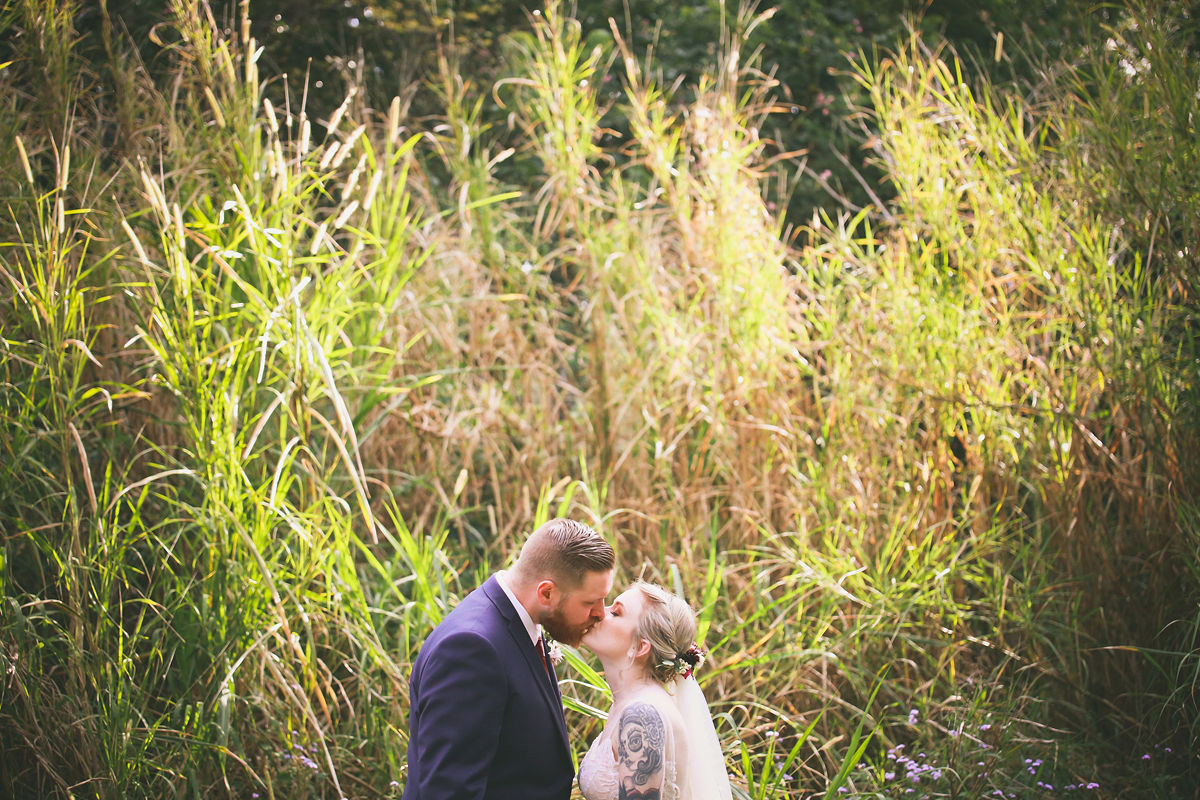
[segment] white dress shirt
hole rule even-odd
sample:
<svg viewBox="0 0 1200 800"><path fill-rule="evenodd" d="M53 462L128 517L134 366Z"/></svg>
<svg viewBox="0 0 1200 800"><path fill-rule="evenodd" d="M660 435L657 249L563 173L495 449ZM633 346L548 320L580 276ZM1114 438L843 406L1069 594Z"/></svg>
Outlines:
<svg viewBox="0 0 1200 800"><path fill-rule="evenodd" d="M541 633L538 625L534 623L528 611L519 601L508 585L507 580L507 571L502 570L494 574L497 582L513 605L524 625L532 643L536 644L541 637Z"/></svg>

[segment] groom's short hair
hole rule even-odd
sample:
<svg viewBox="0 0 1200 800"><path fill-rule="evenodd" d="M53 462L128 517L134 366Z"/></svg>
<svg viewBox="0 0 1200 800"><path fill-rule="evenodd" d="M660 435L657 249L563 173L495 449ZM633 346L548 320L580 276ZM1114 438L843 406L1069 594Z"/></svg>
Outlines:
<svg viewBox="0 0 1200 800"><path fill-rule="evenodd" d="M587 574L595 572L607 572L614 569L615 555L613 548L600 534L586 524L565 518L555 518L541 525L526 539L513 570L517 579L524 583L535 583L546 578L552 579L565 591L573 591L582 584Z"/></svg>

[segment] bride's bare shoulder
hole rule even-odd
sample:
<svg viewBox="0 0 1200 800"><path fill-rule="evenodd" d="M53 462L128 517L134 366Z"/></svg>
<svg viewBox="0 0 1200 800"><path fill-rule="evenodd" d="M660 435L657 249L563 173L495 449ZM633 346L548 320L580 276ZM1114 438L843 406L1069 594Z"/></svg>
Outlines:
<svg viewBox="0 0 1200 800"><path fill-rule="evenodd" d="M634 726L650 725L661 729L664 734L669 730L673 736L678 737L684 732L684 720L673 698L664 688L656 685L632 697L619 708L615 708L609 719L609 727Z"/></svg>

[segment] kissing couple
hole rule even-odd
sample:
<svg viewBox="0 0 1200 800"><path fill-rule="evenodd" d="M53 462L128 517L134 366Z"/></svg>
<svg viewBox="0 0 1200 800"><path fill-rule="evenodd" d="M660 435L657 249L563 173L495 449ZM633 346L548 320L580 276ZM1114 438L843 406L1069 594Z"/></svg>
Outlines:
<svg viewBox="0 0 1200 800"><path fill-rule="evenodd" d="M494 574L447 615L423 645L411 673L408 771L402 800L568 800L576 777L552 654L541 632L566 645L587 647L599 658L613 697L606 723L579 764L579 791L588 800L731 800L731 791L723 756L705 698L691 673L704 657L696 642L696 615L684 600L658 586L639 581L605 605L614 580L615 553L603 537L587 525L568 519L553 519L529 534L512 569Z"/></svg>

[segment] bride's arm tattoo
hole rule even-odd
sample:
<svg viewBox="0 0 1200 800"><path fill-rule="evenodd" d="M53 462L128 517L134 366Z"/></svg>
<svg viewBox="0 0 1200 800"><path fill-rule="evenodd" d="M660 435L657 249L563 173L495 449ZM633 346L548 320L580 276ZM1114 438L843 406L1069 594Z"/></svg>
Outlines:
<svg viewBox="0 0 1200 800"><path fill-rule="evenodd" d="M642 702L631 705L622 711L619 722L617 751L618 769L620 780L619 800L659 800L664 778L663 771L665 756L665 729L662 717L652 705Z"/></svg>

